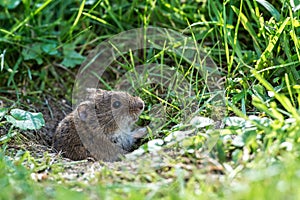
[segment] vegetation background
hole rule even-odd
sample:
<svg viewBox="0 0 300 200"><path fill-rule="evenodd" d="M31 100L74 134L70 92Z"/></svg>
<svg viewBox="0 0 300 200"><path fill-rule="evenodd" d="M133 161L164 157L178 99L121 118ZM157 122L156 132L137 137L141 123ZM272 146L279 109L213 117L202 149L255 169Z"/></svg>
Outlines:
<svg viewBox="0 0 300 200"><path fill-rule="evenodd" d="M300 0L260 0L222 1L200 0L195 1L183 0L132 1L122 0L115 1L101 0L5 0L0 2L0 52L1 56L0 75L0 145L0 199L118 199L122 198L139 199L250 199L299 199L300 169L299 154L300 119L299 108L300 99L299 68L300 59L299 20ZM146 149L146 154L143 158L117 163L94 163L86 161L72 162L53 153L38 136L53 131L57 123L70 109L71 94L76 72L90 50L106 39L123 31L149 26L169 28L196 38L221 69L226 81L227 118L224 118L225 128L214 133L218 136L216 145L208 152L203 150L206 143L212 135L210 126L200 129L191 129L194 134L181 140L170 146L165 146L157 153L149 151L149 141L145 141L141 149ZM180 125L180 115L170 110L167 125L159 134L153 134L149 140L158 139L164 140L167 136L183 130L189 124ZM165 52L153 51L150 60L155 63L161 63L163 57L181 73L188 73L187 64L170 62L176 57ZM106 86L115 84L117 77L133 67L120 62L120 66L111 69L107 76L115 78L104 80ZM141 117L146 120L152 105L158 100L159 94L151 91L155 98L150 98L147 92L152 89L136 91L149 105ZM204 82L191 75L190 83L194 86ZM171 105L176 105L176 97L171 96L170 91L166 91L164 95L172 98ZM205 103L200 114L204 114L211 108ZM202 99L201 94L197 94L196 99ZM146 63L147 59L138 62ZM130 58L129 54L123 61Z"/></svg>

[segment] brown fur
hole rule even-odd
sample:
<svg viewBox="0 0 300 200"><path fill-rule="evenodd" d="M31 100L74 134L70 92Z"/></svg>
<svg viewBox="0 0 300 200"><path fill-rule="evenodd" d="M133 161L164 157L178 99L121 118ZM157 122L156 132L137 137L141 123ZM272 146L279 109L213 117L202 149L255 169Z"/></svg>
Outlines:
<svg viewBox="0 0 300 200"><path fill-rule="evenodd" d="M53 145L55 149L62 152L64 156L74 160L81 160L88 157L92 157L97 160L110 161L114 161L118 160L126 153L132 150L132 148L137 138L143 137L146 133L145 129L131 130L132 125L136 122L144 107L144 102L138 97L134 97L125 92L120 92L91 89L89 89L89 95L86 101L79 104L76 109L64 118L57 127L53 140Z"/></svg>

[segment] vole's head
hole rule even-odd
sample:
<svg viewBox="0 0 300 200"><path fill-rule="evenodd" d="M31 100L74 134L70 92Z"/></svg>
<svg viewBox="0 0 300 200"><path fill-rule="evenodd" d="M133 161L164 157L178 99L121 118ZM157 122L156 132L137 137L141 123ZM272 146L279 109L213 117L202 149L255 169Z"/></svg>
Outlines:
<svg viewBox="0 0 300 200"><path fill-rule="evenodd" d="M139 116L144 108L144 104L143 100L138 97L134 97L127 93L126 92L108 91L97 89L89 89L88 91L90 94L89 99L95 102L95 108L96 114L98 118L99 124L106 126L115 127L115 126L121 129L129 129L131 125L137 121Z"/></svg>

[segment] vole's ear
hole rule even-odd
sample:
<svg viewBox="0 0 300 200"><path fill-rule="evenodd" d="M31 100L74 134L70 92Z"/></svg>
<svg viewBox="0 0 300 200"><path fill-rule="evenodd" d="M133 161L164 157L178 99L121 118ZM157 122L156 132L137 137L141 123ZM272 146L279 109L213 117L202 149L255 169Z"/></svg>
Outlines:
<svg viewBox="0 0 300 200"><path fill-rule="evenodd" d="M100 94L104 92L105 90L93 88L86 88L86 90L88 93L88 99L92 99L98 94Z"/></svg>
<svg viewBox="0 0 300 200"><path fill-rule="evenodd" d="M89 93L95 93L97 89L95 88L86 88L86 91Z"/></svg>
<svg viewBox="0 0 300 200"><path fill-rule="evenodd" d="M83 104L80 104L77 108L78 115L81 121L86 121L88 117L88 105L85 103L81 103Z"/></svg>

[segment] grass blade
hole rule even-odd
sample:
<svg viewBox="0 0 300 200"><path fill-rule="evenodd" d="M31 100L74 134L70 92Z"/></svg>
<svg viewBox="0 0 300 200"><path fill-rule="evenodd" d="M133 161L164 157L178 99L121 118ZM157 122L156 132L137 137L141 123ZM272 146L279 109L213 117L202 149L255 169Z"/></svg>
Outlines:
<svg viewBox="0 0 300 200"><path fill-rule="evenodd" d="M269 55L273 50L276 44L279 39L279 38L283 32L286 26L290 20L290 19L288 16L283 22L279 28L276 32L274 36L271 38L269 43L267 47L263 53L262 54L259 60L257 61L257 65L255 66L256 70L258 70L262 69L263 65L264 62L268 60L268 57Z"/></svg>
<svg viewBox="0 0 300 200"><path fill-rule="evenodd" d="M276 21L279 21L280 19L280 15L278 11L277 11L273 5L268 2L264 0L256 0L258 3L262 5L265 9L269 11L271 15L275 18Z"/></svg>

